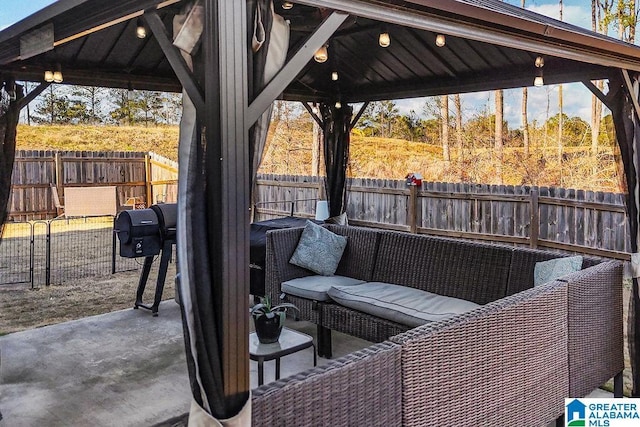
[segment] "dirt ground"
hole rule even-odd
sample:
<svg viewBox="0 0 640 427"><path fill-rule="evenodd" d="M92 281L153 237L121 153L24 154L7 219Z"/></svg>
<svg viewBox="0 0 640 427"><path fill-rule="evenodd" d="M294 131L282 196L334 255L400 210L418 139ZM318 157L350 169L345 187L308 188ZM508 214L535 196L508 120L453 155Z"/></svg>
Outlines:
<svg viewBox="0 0 640 427"><path fill-rule="evenodd" d="M134 304L139 275L138 271L126 271L103 277L88 277L59 285L43 286L32 290L29 284L0 286L0 335L16 332L123 309L132 308ZM174 299L175 264L171 263L167 275L162 299ZM153 268L145 289L144 303L152 303L157 275Z"/></svg>

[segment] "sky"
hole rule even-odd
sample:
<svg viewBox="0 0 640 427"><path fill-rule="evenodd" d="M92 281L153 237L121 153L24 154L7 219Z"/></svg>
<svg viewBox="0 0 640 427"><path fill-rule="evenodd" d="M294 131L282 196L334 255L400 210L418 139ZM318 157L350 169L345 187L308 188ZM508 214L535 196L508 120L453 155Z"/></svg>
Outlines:
<svg viewBox="0 0 640 427"><path fill-rule="evenodd" d="M55 2L55 0L0 0L0 30L1 30L26 17L50 4Z"/></svg>
<svg viewBox="0 0 640 427"><path fill-rule="evenodd" d="M50 4L56 0L0 0L0 30L9 26ZM589 122L591 110L591 93L581 84L563 85L564 112L570 116L578 116ZM558 86L546 86L539 88L529 87L529 120L545 121L547 102L549 101L551 117L558 112L557 100ZM569 23L591 29L590 0L564 0L564 20ZM464 119L472 118L477 112L486 109L493 112L494 104L492 93L483 92L462 95L463 113ZM519 128L520 118L521 89L505 90L504 97L505 102L504 111L504 116L511 128ZM555 18L559 18L559 10L558 1L542 0L526 0L526 8L538 13ZM423 116L424 98L396 101L401 114L409 113L413 109L418 116ZM505 0L509 3L519 6L522 0Z"/></svg>
<svg viewBox="0 0 640 427"><path fill-rule="evenodd" d="M558 113L558 85L528 88L528 120L536 120L540 123L546 120L547 101L549 104L549 115L552 116ZM570 116L578 116L589 123L591 114L591 93L582 83L563 84L563 112ZM591 29L591 0L564 0L564 8L563 17L564 21L584 28ZM493 92L479 92L461 95L463 110L463 119L470 119L481 110L495 111ZM521 89L504 90L504 117L510 128L518 128L521 123ZM538 0L526 0L526 9L557 19L559 18L559 8L558 1ZM398 107L401 113L405 114L413 110L420 116L425 102L424 97L415 99L398 101ZM521 0L505 0L508 3L520 6ZM449 108L453 108L451 101Z"/></svg>

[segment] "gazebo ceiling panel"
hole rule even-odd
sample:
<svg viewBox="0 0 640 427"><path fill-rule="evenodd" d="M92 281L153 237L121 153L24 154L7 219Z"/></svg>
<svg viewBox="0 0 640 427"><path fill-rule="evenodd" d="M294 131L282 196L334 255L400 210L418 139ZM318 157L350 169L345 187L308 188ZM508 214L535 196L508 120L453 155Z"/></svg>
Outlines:
<svg viewBox="0 0 640 427"><path fill-rule="evenodd" d="M110 27L89 37L85 37L71 42L65 45L60 46L61 55L68 56L76 52L76 61L81 64L100 63L102 58L109 56L111 48L111 42L121 30L115 27Z"/></svg>
<svg viewBox="0 0 640 427"><path fill-rule="evenodd" d="M311 3L323 6L333 4L346 10L360 10L362 16L351 16L329 40L329 60L322 64L311 60L284 91L282 98L296 100L331 100L356 101L399 98L496 89L531 85L537 71L534 64L538 51L522 46L552 46L546 52L559 51L558 55L545 54L544 78L546 83L575 81L608 77L617 57L627 68L640 70L640 49L600 35L493 0L421 0L382 2L359 0L338 2L331 0L303 1L289 10L283 10L277 0L274 9L291 23L290 57L332 11L323 7L311 7ZM111 87L178 91L182 88L151 31L145 40L135 37L136 20L146 9L161 6L158 13L169 32L173 18L184 2L153 0L60 0L39 13L0 32L0 73L11 73L18 79L41 80L44 71L60 63L67 83L89 84ZM53 23L56 49L26 59L20 59L20 36L49 23ZM583 52L603 51L603 61L580 60ZM379 47L378 36L383 29L391 35L391 45L387 48ZM445 47L437 47L434 42L440 27L447 30ZM397 24L408 15L415 14L414 24L405 26ZM376 9L382 7L389 12L372 19ZM332 71L338 71L338 82L331 79ZM466 32L474 36L454 36ZM452 22L451 26L443 26L442 22ZM565 50L572 54L562 56Z"/></svg>

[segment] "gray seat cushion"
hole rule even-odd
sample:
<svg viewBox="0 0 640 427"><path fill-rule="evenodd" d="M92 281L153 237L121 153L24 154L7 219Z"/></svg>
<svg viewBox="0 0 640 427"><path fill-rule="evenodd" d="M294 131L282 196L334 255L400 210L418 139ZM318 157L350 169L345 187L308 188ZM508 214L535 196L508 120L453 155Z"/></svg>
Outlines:
<svg viewBox="0 0 640 427"><path fill-rule="evenodd" d="M281 289L284 293L300 297L318 301L327 301L330 299L326 292L333 286L347 287L364 283L364 281L348 277L336 275L332 276L327 276L313 275L282 282Z"/></svg>
<svg viewBox="0 0 640 427"><path fill-rule="evenodd" d="M344 306L351 308L385 319L413 327L433 321L442 320L464 312L470 311L480 306L470 301L440 295L409 287L379 282L370 282L353 286L335 286L328 290L328 294L334 301Z"/></svg>

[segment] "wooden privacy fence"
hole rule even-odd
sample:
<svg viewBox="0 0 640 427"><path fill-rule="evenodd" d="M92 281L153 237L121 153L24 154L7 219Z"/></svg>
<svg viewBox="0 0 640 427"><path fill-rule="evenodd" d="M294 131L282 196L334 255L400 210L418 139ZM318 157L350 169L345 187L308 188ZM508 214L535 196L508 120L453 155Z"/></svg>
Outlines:
<svg viewBox="0 0 640 427"><path fill-rule="evenodd" d="M49 219L58 216L64 203L64 189L74 187L95 187L116 186L116 210L150 205L159 202L175 202L177 198L177 164L154 153L130 152L21 151L17 151L12 178L12 189L8 207L10 220L17 221Z"/></svg>
<svg viewBox="0 0 640 427"><path fill-rule="evenodd" d="M404 180L349 179L347 213L350 224L417 233L491 241L570 251L627 260L631 251L628 224L621 194L556 188L521 186L500 186L458 183L423 183L422 187L407 186ZM323 197L323 180L319 177L260 175L257 181L255 220L267 219L276 216L290 215L314 217L315 200Z"/></svg>

